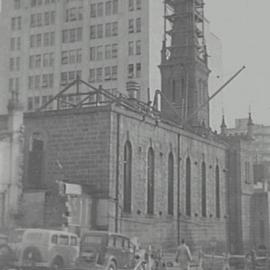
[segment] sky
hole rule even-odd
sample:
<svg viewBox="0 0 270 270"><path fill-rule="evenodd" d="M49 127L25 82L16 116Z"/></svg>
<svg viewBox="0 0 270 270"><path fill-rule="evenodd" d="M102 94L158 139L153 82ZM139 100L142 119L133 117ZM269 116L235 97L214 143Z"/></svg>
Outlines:
<svg viewBox="0 0 270 270"><path fill-rule="evenodd" d="M270 33L269 29L270 21L270 0L205 0L205 13L211 24L211 31L217 35L222 41L224 81L228 79L239 69L245 64L246 68L231 84L223 90L218 99L213 99L213 104L218 101L221 112L223 106L228 127L234 125L234 119L246 117L250 108L253 116L254 122L270 125L270 48ZM219 125L221 119L216 119L215 115L211 115L214 126ZM210 92L214 92L211 88Z"/></svg>

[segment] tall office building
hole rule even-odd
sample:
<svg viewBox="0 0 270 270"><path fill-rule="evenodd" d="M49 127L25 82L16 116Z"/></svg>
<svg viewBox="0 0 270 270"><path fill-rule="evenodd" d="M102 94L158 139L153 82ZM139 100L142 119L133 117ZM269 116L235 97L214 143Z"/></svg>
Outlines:
<svg viewBox="0 0 270 270"><path fill-rule="evenodd" d="M4 53L4 69L2 73L3 81L1 92L2 100L7 99L11 94L18 95L25 107L25 111L33 111L48 101L51 96L55 95L78 76L96 87L100 85L104 88L114 92L119 92L126 94L126 82L135 81L139 87L138 96L142 101L148 102L148 90L153 91L160 87L160 72L158 66L160 62L160 53L163 31L163 0L2 0L2 30ZM4 112L5 106L1 106L1 112ZM66 104L73 103L69 99Z"/></svg>

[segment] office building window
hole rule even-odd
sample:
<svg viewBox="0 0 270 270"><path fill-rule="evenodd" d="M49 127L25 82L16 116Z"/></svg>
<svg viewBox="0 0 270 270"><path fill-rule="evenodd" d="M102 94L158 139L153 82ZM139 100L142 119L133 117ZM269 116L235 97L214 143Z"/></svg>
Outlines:
<svg viewBox="0 0 270 270"><path fill-rule="evenodd" d="M136 0L136 6L137 10L141 10L142 8L142 0Z"/></svg>
<svg viewBox="0 0 270 270"><path fill-rule="evenodd" d="M112 58L117 58L118 56L118 44L112 44Z"/></svg>
<svg viewBox="0 0 270 270"><path fill-rule="evenodd" d="M128 78L133 78L134 76L134 65L133 64L129 64L128 67Z"/></svg>
<svg viewBox="0 0 270 270"><path fill-rule="evenodd" d="M134 42L133 41L129 41L128 46L128 52L129 56L135 55L134 54Z"/></svg>
<svg viewBox="0 0 270 270"><path fill-rule="evenodd" d="M99 17L103 16L104 5L103 2L99 2L97 5L97 16Z"/></svg>
<svg viewBox="0 0 270 270"><path fill-rule="evenodd" d="M111 67L110 66L106 66L104 69L104 80L111 80Z"/></svg>
<svg viewBox="0 0 270 270"><path fill-rule="evenodd" d="M12 92L18 93L19 91L19 78L17 77L15 78L10 78L9 81L9 91Z"/></svg>
<svg viewBox="0 0 270 270"><path fill-rule="evenodd" d="M27 109L28 111L32 111L33 109L33 98L31 97L29 97L27 103Z"/></svg>
<svg viewBox="0 0 270 270"><path fill-rule="evenodd" d="M90 47L90 61L95 61L96 57L95 58L96 54L96 47Z"/></svg>
<svg viewBox="0 0 270 270"><path fill-rule="evenodd" d="M106 23L105 26L105 37L110 37L112 34L112 27L111 23Z"/></svg>
<svg viewBox="0 0 270 270"><path fill-rule="evenodd" d="M112 13L112 2L110 1L106 1L105 6L105 14L106 16L110 16Z"/></svg>
<svg viewBox="0 0 270 270"><path fill-rule="evenodd" d="M91 82L95 82L95 69L90 69L89 72L89 77L88 81Z"/></svg>
<svg viewBox="0 0 270 270"><path fill-rule="evenodd" d="M131 144L128 140L125 144L124 149L124 178L123 183L124 181L123 187L124 185L123 192L123 211L127 213L131 213L132 197L132 151Z"/></svg>
<svg viewBox="0 0 270 270"><path fill-rule="evenodd" d="M112 25L112 36L117 36L118 34L118 22L113 22Z"/></svg>
<svg viewBox="0 0 270 270"><path fill-rule="evenodd" d="M97 45L96 50L97 51L96 60L100 61L98 60L103 60L103 46L98 46Z"/></svg>
<svg viewBox="0 0 270 270"><path fill-rule="evenodd" d="M21 0L14 0L14 9L16 10L20 9L21 5Z"/></svg>
<svg viewBox="0 0 270 270"><path fill-rule="evenodd" d="M111 59L111 56L112 48L110 44L109 45L105 45L105 59Z"/></svg>
<svg viewBox="0 0 270 270"><path fill-rule="evenodd" d="M83 20L83 8L81 5L80 7L76 7L68 8L66 11L65 18L65 22L78 21Z"/></svg>
<svg viewBox="0 0 270 270"><path fill-rule="evenodd" d="M103 38L103 24L98 24L97 27L97 38Z"/></svg>
<svg viewBox="0 0 270 270"><path fill-rule="evenodd" d="M10 50L13 51L17 51L21 49L21 38L19 37L12 37L10 40Z"/></svg>
<svg viewBox="0 0 270 270"><path fill-rule="evenodd" d="M97 68L96 71L96 80L97 82L101 82L103 79L103 69L101 68Z"/></svg>
<svg viewBox="0 0 270 270"><path fill-rule="evenodd" d="M20 69L20 57L13 57L9 59L9 70L12 71L19 71Z"/></svg>
<svg viewBox="0 0 270 270"><path fill-rule="evenodd" d="M53 74L43 74L42 77L42 88L53 88L53 82L54 84L53 78L54 78Z"/></svg>
<svg viewBox="0 0 270 270"><path fill-rule="evenodd" d="M113 0L112 4L113 2L113 14L118 14L118 10L119 6L118 4L118 0Z"/></svg>
<svg viewBox="0 0 270 270"><path fill-rule="evenodd" d="M11 29L12 31L16 31L21 30L21 18L20 16L18 17L12 17L11 20Z"/></svg>
<svg viewBox="0 0 270 270"><path fill-rule="evenodd" d="M139 78L141 77L141 63L137 63L136 66L136 77Z"/></svg>
<svg viewBox="0 0 270 270"><path fill-rule="evenodd" d="M62 42L65 43L69 43L78 42L82 40L82 28L80 27L81 28L67 29L62 31Z"/></svg>
<svg viewBox="0 0 270 270"><path fill-rule="evenodd" d="M117 80L118 76L118 66L112 66L112 80Z"/></svg>
<svg viewBox="0 0 270 270"><path fill-rule="evenodd" d="M136 55L141 55L141 40L137 40L136 43Z"/></svg>
<svg viewBox="0 0 270 270"><path fill-rule="evenodd" d="M95 17L97 16L97 5L95 4L91 4L90 7L90 17L94 18Z"/></svg>
<svg viewBox="0 0 270 270"><path fill-rule="evenodd" d="M90 28L90 39L96 39L97 35L96 33L97 29L96 30L97 26L95 25L91 25Z"/></svg>
<svg viewBox="0 0 270 270"><path fill-rule="evenodd" d="M72 82L78 77L80 78L81 76L81 70L76 70L78 71L71 70L73 71L61 72L61 79L60 84L64 86L65 85Z"/></svg>
<svg viewBox="0 0 270 270"><path fill-rule="evenodd" d="M129 11L133 11L134 9L134 0L128 0L128 5Z"/></svg>
<svg viewBox="0 0 270 270"><path fill-rule="evenodd" d="M42 4L42 0L31 0L31 7L41 6ZM56 0L51 0L51 3L54 3L55 1ZM48 0L47 1L48 3Z"/></svg>
<svg viewBox="0 0 270 270"><path fill-rule="evenodd" d="M129 19L128 28L129 33L134 33L134 19Z"/></svg>
<svg viewBox="0 0 270 270"><path fill-rule="evenodd" d="M136 32L141 32L141 18L137 18L136 21Z"/></svg>

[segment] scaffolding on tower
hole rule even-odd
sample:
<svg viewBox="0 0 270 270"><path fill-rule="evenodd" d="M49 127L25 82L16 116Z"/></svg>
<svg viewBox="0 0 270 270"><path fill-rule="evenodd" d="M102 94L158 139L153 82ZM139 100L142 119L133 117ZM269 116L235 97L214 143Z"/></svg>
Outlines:
<svg viewBox="0 0 270 270"><path fill-rule="evenodd" d="M174 53L177 49L174 45L173 42L174 29L176 29L177 22L180 20L182 25L185 24L188 34L192 34L193 38L193 42L191 43L187 42L187 46L194 46L195 51L198 58L199 59L207 64L207 59L208 57L206 48L205 37L205 28L204 5L205 5L203 0L164 0L164 50L166 50L166 60L169 60Z"/></svg>

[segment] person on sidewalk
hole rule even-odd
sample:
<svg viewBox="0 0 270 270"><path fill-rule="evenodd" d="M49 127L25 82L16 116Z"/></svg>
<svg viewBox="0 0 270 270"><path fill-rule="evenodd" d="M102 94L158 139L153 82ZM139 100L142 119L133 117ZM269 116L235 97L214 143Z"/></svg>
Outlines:
<svg viewBox="0 0 270 270"><path fill-rule="evenodd" d="M186 244L184 239L183 238L180 245L177 249L176 254L176 261L179 265L181 270L189 270L189 265L192 260L192 258L191 253L189 248Z"/></svg>

